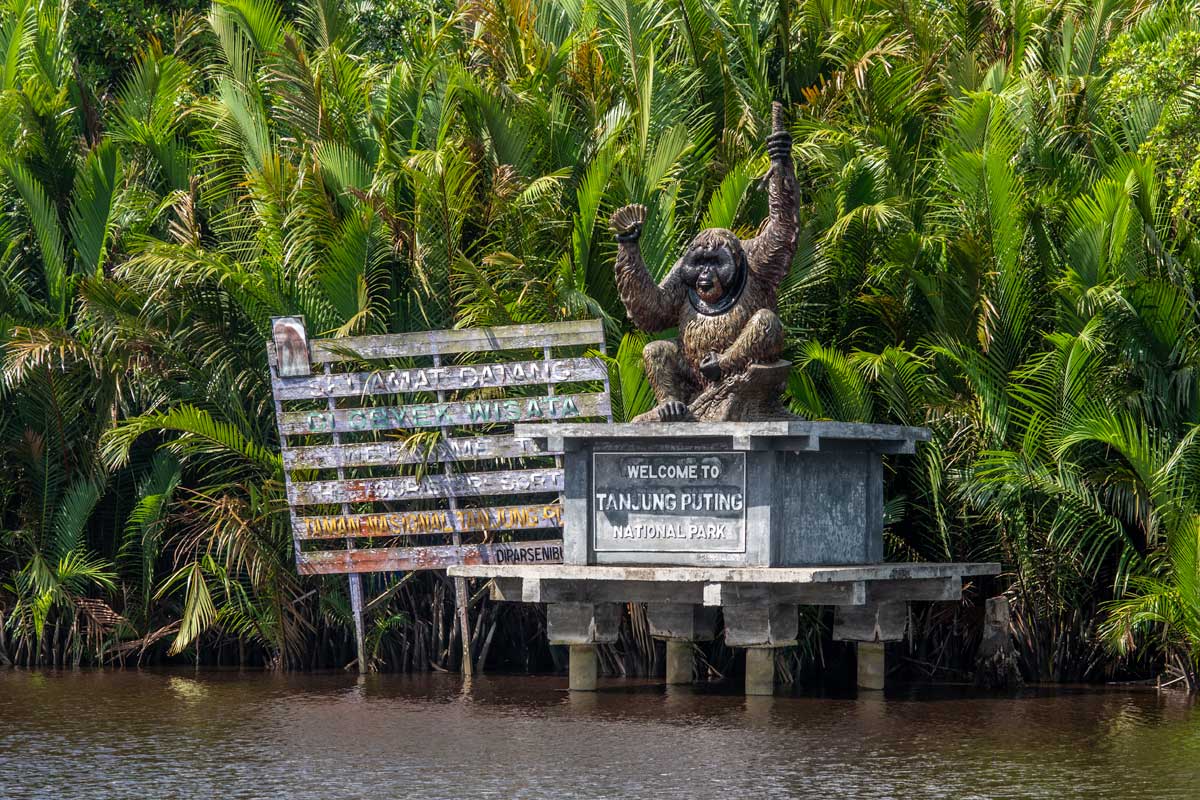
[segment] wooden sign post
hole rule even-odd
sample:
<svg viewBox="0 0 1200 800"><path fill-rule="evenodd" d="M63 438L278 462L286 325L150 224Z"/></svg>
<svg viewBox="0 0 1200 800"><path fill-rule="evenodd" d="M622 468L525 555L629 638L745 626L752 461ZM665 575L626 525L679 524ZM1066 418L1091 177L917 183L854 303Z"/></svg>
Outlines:
<svg viewBox="0 0 1200 800"><path fill-rule="evenodd" d="M611 418L607 368L599 358L585 356L585 350L604 350L603 330L599 320L310 340L301 317L274 317L268 353L297 566L301 574L349 574L359 670L366 671L361 573L438 569L460 564L561 563L561 453L512 436L512 423ZM466 579L455 578L455 596L465 675L472 672ZM558 539L529 538L549 529L559 531Z"/></svg>

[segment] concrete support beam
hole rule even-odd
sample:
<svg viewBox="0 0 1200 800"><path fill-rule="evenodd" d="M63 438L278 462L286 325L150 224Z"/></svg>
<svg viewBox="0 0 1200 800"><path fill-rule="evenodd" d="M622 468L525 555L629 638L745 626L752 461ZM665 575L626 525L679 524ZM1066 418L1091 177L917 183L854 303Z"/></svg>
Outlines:
<svg viewBox="0 0 1200 800"><path fill-rule="evenodd" d="M965 577L997 574L1001 569L999 563L878 563L831 566L782 567L766 569L758 567L732 567L636 566L549 564L495 564L461 565L449 567L447 573L453 577L492 578L532 578L541 580L628 581L649 581L675 584L696 583L804 584L891 580L909 580L943 577Z"/></svg>
<svg viewBox="0 0 1200 800"><path fill-rule="evenodd" d="M773 695L774 689L775 649L768 647L746 649L745 674L745 695Z"/></svg>
<svg viewBox="0 0 1200 800"><path fill-rule="evenodd" d="M592 581L584 579L558 580L554 579L493 577L491 599L500 602L555 603L629 603L634 602L692 604L703 603L703 583L641 581Z"/></svg>
<svg viewBox="0 0 1200 800"><path fill-rule="evenodd" d="M907 602L882 602L869 604L862 606L836 606L833 637L837 641L875 642L896 641L902 639L907 625Z"/></svg>
<svg viewBox="0 0 1200 800"><path fill-rule="evenodd" d="M731 647L770 648L796 644L798 625L798 610L796 605L766 604L738 604L723 607L725 622L725 643Z"/></svg>
<svg viewBox="0 0 1200 800"><path fill-rule="evenodd" d="M886 673L885 644L881 642L856 642L857 685L860 689L876 691L884 690Z"/></svg>
<svg viewBox="0 0 1200 800"><path fill-rule="evenodd" d="M598 661L595 646L586 644L574 644L569 646L569 680L568 687L570 691L596 691L598 680Z"/></svg>
<svg viewBox="0 0 1200 800"><path fill-rule="evenodd" d="M666 644L666 685L681 685L690 684L693 679L694 657L694 648L690 641L668 640Z"/></svg>
<svg viewBox="0 0 1200 800"><path fill-rule="evenodd" d="M715 638L717 619L717 609L691 604L667 603L650 603L647 607L647 614L650 632L653 637L666 640L695 641L707 641Z"/></svg>
<svg viewBox="0 0 1200 800"><path fill-rule="evenodd" d="M946 578L904 579L873 581L867 583L867 598L869 603L900 601L925 601L940 602L961 600L962 588L962 580L958 577Z"/></svg>
<svg viewBox="0 0 1200 800"><path fill-rule="evenodd" d="M590 645L598 643L609 643L617 641L620 617L620 606L613 603L590 604L584 603L556 603L547 605L547 630L549 642L553 644L574 645Z"/></svg>
<svg viewBox="0 0 1200 800"><path fill-rule="evenodd" d="M785 605L860 605L866 602L865 581L847 581L834 583L783 584L724 583L711 583L704 586L703 601L706 606L721 606L756 603L771 603Z"/></svg>
<svg viewBox="0 0 1200 800"><path fill-rule="evenodd" d="M831 582L827 583L783 584L625 580L544 579L528 577L494 577L491 587L491 599L502 602L585 603L619 603L640 602L677 605L700 604L711 607L752 602L767 602L781 604L849 606L890 602L932 601L937 602L961 600L962 577L958 576L947 577Z"/></svg>
<svg viewBox="0 0 1200 800"><path fill-rule="evenodd" d="M522 586L523 580L519 578L509 578L497 577L492 579L489 589L490 599L497 602L523 602L522 593Z"/></svg>

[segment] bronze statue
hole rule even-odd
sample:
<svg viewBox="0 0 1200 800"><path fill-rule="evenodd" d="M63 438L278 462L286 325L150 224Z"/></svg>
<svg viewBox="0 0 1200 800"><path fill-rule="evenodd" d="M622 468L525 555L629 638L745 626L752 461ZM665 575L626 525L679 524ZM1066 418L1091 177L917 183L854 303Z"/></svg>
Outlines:
<svg viewBox="0 0 1200 800"><path fill-rule="evenodd" d="M660 285L655 285L641 255L638 242L647 213L643 205L629 205L615 211L609 220L619 245L615 268L618 291L633 323L651 333L678 326L678 341L651 341L643 352L646 373L655 393L658 406L633 421L744 420L787 417L779 401L790 364L779 359L783 348L783 329L776 312L778 286L789 270L797 244L798 209L791 137L782 124L782 107L776 102L772 108L773 131L766 140L771 166L768 176L769 218L757 237L744 242L726 228L700 231Z"/></svg>

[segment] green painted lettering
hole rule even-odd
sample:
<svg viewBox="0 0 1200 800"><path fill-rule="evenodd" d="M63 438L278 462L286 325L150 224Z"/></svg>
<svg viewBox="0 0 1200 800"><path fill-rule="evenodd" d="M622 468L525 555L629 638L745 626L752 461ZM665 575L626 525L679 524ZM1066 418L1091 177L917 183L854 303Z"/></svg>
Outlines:
<svg viewBox="0 0 1200 800"><path fill-rule="evenodd" d="M431 417L430 409L424 405L417 405L412 408L412 412L415 426L424 427Z"/></svg>

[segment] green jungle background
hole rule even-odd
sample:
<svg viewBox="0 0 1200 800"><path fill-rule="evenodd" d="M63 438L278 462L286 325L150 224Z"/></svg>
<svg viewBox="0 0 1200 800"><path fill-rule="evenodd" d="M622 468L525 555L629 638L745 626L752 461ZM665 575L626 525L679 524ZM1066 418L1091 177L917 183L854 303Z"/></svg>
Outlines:
<svg viewBox="0 0 1200 800"><path fill-rule="evenodd" d="M196 663L292 669L347 666L355 651L345 577L301 578L295 573L264 347L271 315L303 313L314 337L603 317L619 418L648 407L640 349L614 290L609 212L630 201L650 207L644 251L661 273L698 228L723 225L750 236L765 215L766 136L772 99L784 102L802 194L802 239L779 303L789 342L791 409L810 418L929 425L933 441L890 465L886 539L891 560L1001 560L1007 573L992 585L972 585L963 604L915 607L903 661L914 676L955 677L969 671L987 594L1010 596L1021 667L1028 680L1059 681L1179 675L1195 690L1200 659L1200 310L1195 293L1200 275L1200 3L1138 0L390 0L219 0L3 0L0 29L0 662L33 665ZM368 576L368 653L379 670L459 669L460 650L444 575ZM494 604L472 584L473 655L487 670L554 667L537 609ZM600 654L608 672L642 675L659 667L641 609L631 608L619 642ZM780 660L796 677L842 656L821 617L811 616L801 645ZM705 650L714 671L729 671L733 656L718 643Z"/></svg>

